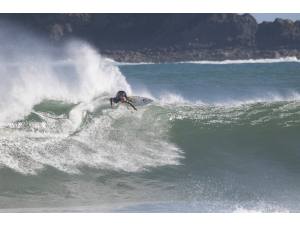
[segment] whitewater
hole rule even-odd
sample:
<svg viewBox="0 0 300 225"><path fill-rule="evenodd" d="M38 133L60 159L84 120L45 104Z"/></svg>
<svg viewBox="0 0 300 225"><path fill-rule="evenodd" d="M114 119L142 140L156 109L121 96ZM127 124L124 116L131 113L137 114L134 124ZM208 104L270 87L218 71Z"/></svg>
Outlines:
<svg viewBox="0 0 300 225"><path fill-rule="evenodd" d="M5 212L236 212L299 212L300 156L299 148L300 114L300 65L295 58L273 61L265 60L216 63L194 62L163 64L146 63L138 64L117 63L105 57L89 43L79 40L70 40L57 47L27 32L21 35L20 42L14 42L12 37L17 28L1 25L3 30L0 34L1 43L0 62L0 211ZM140 107L135 111L123 104L110 107L109 98L119 90L124 90L130 95L144 96L155 100L151 104Z"/></svg>

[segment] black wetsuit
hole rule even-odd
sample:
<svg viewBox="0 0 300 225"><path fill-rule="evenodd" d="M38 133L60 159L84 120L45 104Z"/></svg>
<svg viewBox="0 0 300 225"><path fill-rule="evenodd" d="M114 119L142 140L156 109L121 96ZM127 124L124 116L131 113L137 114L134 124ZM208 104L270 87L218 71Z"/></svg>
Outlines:
<svg viewBox="0 0 300 225"><path fill-rule="evenodd" d="M127 95L125 91L118 91L117 95L115 96L117 97L111 98L110 99L111 108L112 106L113 101L115 103L123 102L128 104L135 110L137 110L135 106L129 101L128 102L128 98Z"/></svg>
<svg viewBox="0 0 300 225"><path fill-rule="evenodd" d="M124 99L124 98L127 99L127 95L125 91L118 91L117 95L115 96L117 97L112 98L112 100L114 103L118 103Z"/></svg>

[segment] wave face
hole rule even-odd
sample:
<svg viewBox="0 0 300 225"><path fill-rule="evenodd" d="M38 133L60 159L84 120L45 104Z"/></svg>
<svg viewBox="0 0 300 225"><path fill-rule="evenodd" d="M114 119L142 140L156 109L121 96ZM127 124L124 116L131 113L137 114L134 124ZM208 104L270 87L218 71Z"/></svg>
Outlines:
<svg viewBox="0 0 300 225"><path fill-rule="evenodd" d="M41 170L48 166L52 167L67 173L80 173L80 168L85 166L92 168L131 172L137 172L148 168L171 164L175 165L179 164L180 152L176 146L166 141L167 137L168 124L161 118L156 117L157 112L153 111L139 112L134 114L130 111L125 111L122 107L113 111L108 108L108 103L107 99L99 98L88 104L82 104L74 105L52 100L46 100L34 107L34 111L24 119L11 123L6 127L1 130L1 143L3 147L1 153L1 164L18 172L25 174L36 174ZM163 154L160 149L164 149Z"/></svg>
<svg viewBox="0 0 300 225"><path fill-rule="evenodd" d="M0 55L0 76L3 81L0 85L1 98L0 109L0 180L6 182L0 182L0 211L60 211L159 212L299 212L300 160L299 156L300 108L300 63L204 65L200 64L166 64L116 65L110 60L105 59L91 46L81 41L70 41L60 48L52 47L30 34L24 36L21 46L11 43L12 39L0 33L2 43ZM131 94L153 98L154 102L135 111L121 104L111 109L108 98L121 89ZM12 28L5 35L15 32ZM29 48L35 43L36 49Z"/></svg>
<svg viewBox="0 0 300 225"><path fill-rule="evenodd" d="M296 177L300 169L299 163L300 101L287 101L247 104L239 106L213 106L178 103L166 104L159 101L134 112L122 106L110 110L106 98L99 97L88 104L73 104L50 100L46 100L34 106L33 111L25 119L16 121L1 129L1 163L0 176L8 182L1 185L1 194L5 196L1 208L16 207L15 201L21 202L22 211L104 211L129 212L274 212L298 211L299 194L298 185L300 181ZM74 130L74 124L71 118L81 116L80 124Z"/></svg>

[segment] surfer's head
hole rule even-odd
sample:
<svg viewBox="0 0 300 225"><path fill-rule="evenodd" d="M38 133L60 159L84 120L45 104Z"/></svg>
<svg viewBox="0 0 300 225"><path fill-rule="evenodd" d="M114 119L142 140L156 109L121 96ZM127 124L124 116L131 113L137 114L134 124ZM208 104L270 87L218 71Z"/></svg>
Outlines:
<svg viewBox="0 0 300 225"><path fill-rule="evenodd" d="M116 98L120 100L121 102L125 102L127 99L126 100L127 96L125 91L119 91L116 96Z"/></svg>
<svg viewBox="0 0 300 225"><path fill-rule="evenodd" d="M125 102L126 101L126 97L125 96L121 96L120 98L121 102Z"/></svg>

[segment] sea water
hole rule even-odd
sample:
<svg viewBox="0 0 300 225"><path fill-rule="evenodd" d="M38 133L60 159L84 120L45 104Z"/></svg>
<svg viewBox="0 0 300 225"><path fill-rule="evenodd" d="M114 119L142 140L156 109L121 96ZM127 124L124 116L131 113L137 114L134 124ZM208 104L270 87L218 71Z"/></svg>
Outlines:
<svg viewBox="0 0 300 225"><path fill-rule="evenodd" d="M0 125L0 211L25 212L39 211L48 212L299 212L300 188L300 138L300 63L295 59L277 60L209 62L187 62L164 64L135 64L117 63L104 57L89 44L79 41L73 41L59 48L51 47L34 39L37 49L2 47L0 69L1 82ZM144 96L153 99L153 103L140 107L135 111L123 104L110 107L109 98L119 90L124 90L130 95Z"/></svg>

